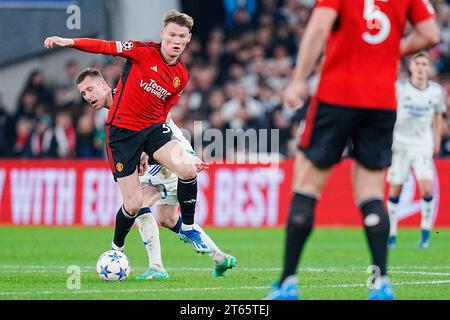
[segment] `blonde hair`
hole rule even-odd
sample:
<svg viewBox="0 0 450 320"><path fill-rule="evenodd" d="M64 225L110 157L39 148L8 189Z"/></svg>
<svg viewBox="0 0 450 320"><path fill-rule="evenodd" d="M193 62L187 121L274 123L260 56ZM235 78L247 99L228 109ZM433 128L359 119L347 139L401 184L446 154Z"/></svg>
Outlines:
<svg viewBox="0 0 450 320"><path fill-rule="evenodd" d="M176 10L170 10L170 11L166 13L163 23L164 23L164 27L168 25L170 23L174 23L180 26L189 28L189 33L192 29L194 22L192 17L184 13L182 13Z"/></svg>

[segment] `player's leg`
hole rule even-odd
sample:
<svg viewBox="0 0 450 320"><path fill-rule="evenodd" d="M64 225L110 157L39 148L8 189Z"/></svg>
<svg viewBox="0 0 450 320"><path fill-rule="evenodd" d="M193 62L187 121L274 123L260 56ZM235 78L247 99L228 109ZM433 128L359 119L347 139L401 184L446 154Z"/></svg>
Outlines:
<svg viewBox="0 0 450 320"><path fill-rule="evenodd" d="M197 180L196 168L191 157L188 154L182 144L174 140L169 142L160 148L153 154L153 158L160 164L166 167L178 176L177 197L180 204L182 216L182 223L185 225L193 225L194 221L195 209L197 194Z"/></svg>
<svg viewBox="0 0 450 320"><path fill-rule="evenodd" d="M209 237L202 227L197 224L194 224L194 228L199 232L202 239L209 247L212 250L207 254L212 260L215 266L213 272L213 277L223 276L228 269L231 269L236 266L237 262L236 258L230 255L223 253L213 240ZM178 234L181 226L181 218L178 214L178 204L175 197L173 195L159 202L157 208L158 216L158 220L161 224L163 226Z"/></svg>
<svg viewBox="0 0 450 320"><path fill-rule="evenodd" d="M388 242L388 248L392 249L396 247L397 240L398 226L398 214L397 210L400 196L402 188L402 185L390 184L389 189L390 187L389 198L386 203L390 221L390 232Z"/></svg>
<svg viewBox="0 0 450 320"><path fill-rule="evenodd" d="M398 226L398 206L402 189L403 184L407 179L409 175L410 169L410 163L408 157L408 153L405 151L394 151L392 157L392 163L388 171L387 176L387 180L389 183L389 197L386 203L390 221L390 233L388 241L388 248L395 248L397 240Z"/></svg>
<svg viewBox="0 0 450 320"><path fill-rule="evenodd" d="M372 264L378 267L382 277L387 276L387 245L390 227L388 214L383 201L384 196L383 189L384 191L385 178L383 170L371 170L356 162L353 167L353 177L355 198L363 216L363 223L372 257Z"/></svg>
<svg viewBox="0 0 450 320"><path fill-rule="evenodd" d="M433 181L434 175L433 160L431 155L417 153L413 163L413 168L418 181L418 183L421 199L420 203L421 211L421 239L419 245L420 248L425 249L429 247L430 243L430 233L432 228L435 205L435 200L433 196Z"/></svg>
<svg viewBox="0 0 450 320"><path fill-rule="evenodd" d="M290 213L286 233L286 245L283 272L280 279L281 283L289 277L295 274L299 261L300 256L307 239L311 232L313 227L315 207L331 171L331 168L320 169L315 165L300 152L297 152L294 165L295 175L293 186L293 197L291 201Z"/></svg>
<svg viewBox="0 0 450 320"><path fill-rule="evenodd" d="M266 299L272 300L299 299L296 275L298 265L306 242L313 228L315 208L331 170L332 166L340 161L351 127L352 115L350 109L319 103L314 98L308 110L305 128L299 143L299 147L302 151L296 154L294 169L293 194L286 231L283 270L279 282L275 283L273 291Z"/></svg>
<svg viewBox="0 0 450 320"><path fill-rule="evenodd" d="M149 208L143 208L143 197L139 185L137 169L131 175L122 178L118 178L117 182L122 193L124 203L116 214L114 237L112 245L113 249L123 251L125 239L138 215L146 213Z"/></svg>
<svg viewBox="0 0 450 320"><path fill-rule="evenodd" d="M179 234L182 239L190 242L196 251L204 253L210 252L210 248L202 239L199 232L194 229L194 224L195 208L197 200L197 179L196 168L192 157L187 152L184 147L180 142L174 140L167 143L158 149L153 154L153 158L160 164L166 167L178 176L177 191L177 198L181 209L182 223Z"/></svg>
<svg viewBox="0 0 450 320"><path fill-rule="evenodd" d="M274 285L274 291L265 299L272 300L298 299L297 284L296 276L298 264L306 242L313 228L315 208L331 169L321 169L316 166L300 152L297 152L294 165L295 175L293 189L294 193L291 202L290 212L286 229L283 269L279 282Z"/></svg>
<svg viewBox="0 0 450 320"><path fill-rule="evenodd" d="M144 273L137 276L137 280L156 279L167 279L168 275L163 266L161 254L161 248L159 236L159 229L156 221L150 212L135 219L138 226L140 234L148 255L149 263L149 268ZM141 188L144 199L144 206L150 207L153 203L161 198L160 193L153 187L145 183L141 183Z"/></svg>
<svg viewBox="0 0 450 320"><path fill-rule="evenodd" d="M120 188L123 200L123 204L116 214L114 236L112 248L116 250L123 250L125 239L133 224L136 217L140 214L146 213L150 208L143 208L143 198L140 188L137 169L142 151L143 145L142 132L136 132L113 126L106 126L107 152L109 163L115 179Z"/></svg>
<svg viewBox="0 0 450 320"><path fill-rule="evenodd" d="M385 174L384 169L390 167L392 156L392 134L396 116L395 111L381 110L362 110L359 117L359 124L352 134L353 149L352 154L356 161L353 167L353 177L355 198L362 214L365 233L375 269L374 287L369 291L369 299L384 300L393 299L393 290L387 275L388 240L390 227L389 216L385 207L384 198Z"/></svg>

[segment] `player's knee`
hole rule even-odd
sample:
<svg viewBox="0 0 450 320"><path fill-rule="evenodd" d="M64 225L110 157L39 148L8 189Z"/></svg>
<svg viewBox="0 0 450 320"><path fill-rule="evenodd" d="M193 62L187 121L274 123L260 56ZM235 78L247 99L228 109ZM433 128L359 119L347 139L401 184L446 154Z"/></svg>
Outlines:
<svg viewBox="0 0 450 320"><path fill-rule="evenodd" d="M180 169L178 174L177 174L180 179L184 180L188 180L192 179L196 177L196 169L195 165L191 164L193 165L185 165L181 168Z"/></svg>
<svg viewBox="0 0 450 320"><path fill-rule="evenodd" d="M420 189L421 197L423 198L428 197L432 197L433 193L433 187L432 183L426 183L422 184Z"/></svg>
<svg viewBox="0 0 450 320"><path fill-rule="evenodd" d="M129 214L133 216L137 214L142 207L143 205L143 198L141 194L139 193L132 196L125 198L124 202L125 208Z"/></svg>

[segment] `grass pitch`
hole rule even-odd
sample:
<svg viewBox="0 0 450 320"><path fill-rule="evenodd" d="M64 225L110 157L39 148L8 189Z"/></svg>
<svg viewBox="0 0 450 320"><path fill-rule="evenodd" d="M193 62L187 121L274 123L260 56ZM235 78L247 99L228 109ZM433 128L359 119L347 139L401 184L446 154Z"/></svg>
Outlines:
<svg viewBox="0 0 450 320"><path fill-rule="evenodd" d="M132 262L132 272L129 278L121 282L106 282L99 279L95 269L98 256L109 248L113 233L112 228L4 227L0 229L0 299L147 299L256 300L261 299L270 292L270 285L280 275L284 245L284 229L205 229L222 250L237 257L239 265L221 278L212 278L211 274L213 265L209 257L196 254L190 245L182 243L175 234L163 228L160 232L164 264L170 276L168 280L159 281L153 280L144 281L134 280L135 276L147 268L147 256L136 228L132 230L127 239L126 253ZM315 230L307 245L299 272L302 299L367 299L366 282L369 276L366 270L370 261L364 234L360 229L321 228ZM396 299L450 299L450 229L434 230L430 249L420 250L417 246L420 231L413 229L400 229L397 248L391 251L389 256L390 276L393 281ZM70 275L67 268L72 265L77 265L81 269L80 290L71 290L66 287Z"/></svg>

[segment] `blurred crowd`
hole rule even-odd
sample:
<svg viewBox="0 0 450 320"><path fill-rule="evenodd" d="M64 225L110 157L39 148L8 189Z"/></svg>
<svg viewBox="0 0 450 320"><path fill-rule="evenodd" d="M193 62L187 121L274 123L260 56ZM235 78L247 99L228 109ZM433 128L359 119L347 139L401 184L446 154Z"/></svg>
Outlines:
<svg viewBox="0 0 450 320"><path fill-rule="evenodd" d="M211 30L206 41L202 41L194 36L182 58L188 68L191 78L178 105L172 109L172 118L179 127L189 130L195 139L207 129L216 129L225 135L227 129L257 130L260 135L268 133L267 144L259 144L255 152L277 152L283 157L291 157L295 149L296 134L307 109L289 110L282 105L281 94L290 77L298 49L314 0L259 0L249 1L225 0L225 23ZM124 59L99 56L94 56L90 66L81 65L75 60L67 61L64 72L66 78L55 83L46 78L44 70L36 70L31 73L18 100L15 115L7 114L0 95L0 157L49 158L105 158L104 122L107 110L96 111L84 103L74 83L75 77L84 67L99 68L111 88L116 86L124 64ZM450 91L450 6L444 1L432 1L436 9L442 35L441 43L430 51L434 60L433 79ZM450 111L445 116L440 157L450 156ZM222 149L216 149L214 156L223 158L233 152L248 152L248 150L228 150L224 144ZM320 64L310 79L310 93L313 94L317 84ZM279 146L270 143L270 131L260 129L278 129ZM399 77L408 77L405 61ZM196 129L196 121L201 121L201 130ZM211 142L206 141L203 147Z"/></svg>

